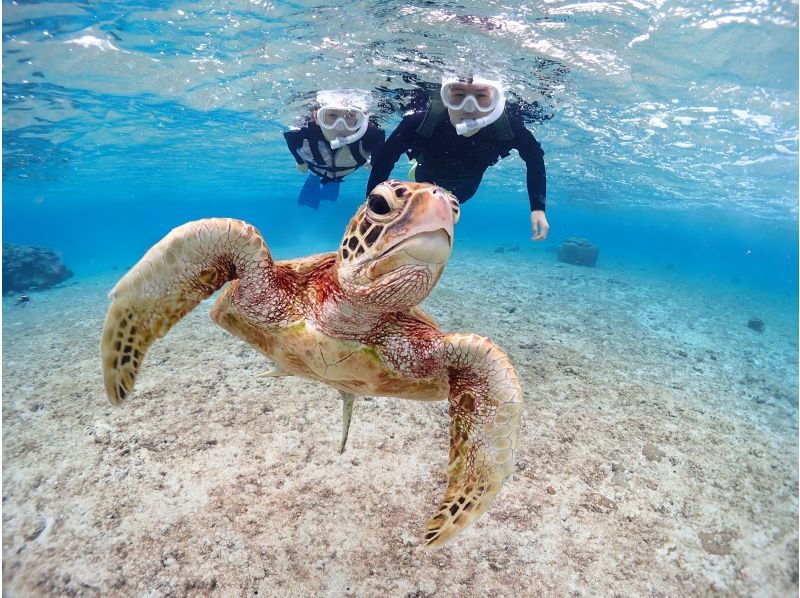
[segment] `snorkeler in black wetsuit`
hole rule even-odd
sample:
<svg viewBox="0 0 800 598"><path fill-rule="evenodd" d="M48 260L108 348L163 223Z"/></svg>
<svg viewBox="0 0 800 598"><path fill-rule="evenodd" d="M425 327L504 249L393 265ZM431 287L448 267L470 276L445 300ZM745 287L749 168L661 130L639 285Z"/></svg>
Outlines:
<svg viewBox="0 0 800 598"><path fill-rule="evenodd" d="M367 188L368 193L378 184L388 179L394 166L402 153L407 152L419 164L413 169L415 181L434 183L450 191L463 203L475 194L486 170L500 159L508 156L516 148L527 166L527 184L534 241L546 239L549 228L545 215L546 191L546 174L541 146L519 118L508 113L499 84L475 78L467 82L452 79L444 81L440 100L434 94L427 112L415 112L406 116L372 159L372 169Z"/></svg>
<svg viewBox="0 0 800 598"><path fill-rule="evenodd" d="M288 148L295 159L299 171L303 173L310 172L297 203L318 209L320 199L336 201L340 182L370 160L372 153L381 147L385 139L385 132L369 119L370 99L369 93L358 90L330 90L317 93L318 107L301 128L287 131L284 135Z"/></svg>

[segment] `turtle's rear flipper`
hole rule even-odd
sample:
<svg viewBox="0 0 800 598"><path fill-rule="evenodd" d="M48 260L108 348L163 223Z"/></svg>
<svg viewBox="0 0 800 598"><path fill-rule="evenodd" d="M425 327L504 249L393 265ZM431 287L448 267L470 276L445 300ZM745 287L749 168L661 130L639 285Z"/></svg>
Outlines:
<svg viewBox="0 0 800 598"><path fill-rule="evenodd" d="M355 395L346 392L340 391L341 396L342 394L343 405L342 436L340 446L340 454L342 454L345 450L348 437L355 397Z"/></svg>
<svg viewBox="0 0 800 598"><path fill-rule="evenodd" d="M259 377L264 377L262 378L271 377L280 377L292 375L286 372L280 365L275 364L270 370L264 372L257 375Z"/></svg>
<svg viewBox="0 0 800 598"><path fill-rule="evenodd" d="M426 546L437 546L443 544L480 516L489 506L499 491L504 481L515 469L515 451L517 444L522 406L522 392L515 372L505 353L488 338L467 334L449 334L444 339L444 350L449 367L450 451L447 489L434 517L426 525L424 539Z"/></svg>
<svg viewBox="0 0 800 598"><path fill-rule="evenodd" d="M123 277L109 294L111 300L101 340L101 350L106 392L112 404L120 404L132 391L142 359L152 342L165 335L172 325L230 280L239 279L242 283L263 285L266 289L275 275L271 257L260 233L252 226L242 221L226 219L207 219L185 224L175 229L156 245Z"/></svg>

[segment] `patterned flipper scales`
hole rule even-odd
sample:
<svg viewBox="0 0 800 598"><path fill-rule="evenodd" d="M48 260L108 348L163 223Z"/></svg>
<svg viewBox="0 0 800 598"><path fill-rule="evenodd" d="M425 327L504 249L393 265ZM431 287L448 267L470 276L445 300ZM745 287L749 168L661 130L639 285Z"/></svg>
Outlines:
<svg viewBox="0 0 800 598"><path fill-rule="evenodd" d="M274 272L273 261L260 233L252 226L241 221L228 219L206 219L185 224L175 229L146 253L143 257L119 282L109 294L111 300L101 340L101 350L106 392L112 404L120 404L133 390L137 374L147 349L157 339L163 337L174 324L230 280L239 279L240 287L270 289Z"/></svg>
<svg viewBox="0 0 800 598"><path fill-rule="evenodd" d="M443 349L449 370L450 388L449 396L450 430L450 452L447 489L434 517L426 525L424 537L425 545L432 547L443 544L480 516L486 510L500 490L503 482L515 470L515 452L517 448L523 397L517 376L506 354L489 339L475 335L458 333L446 335Z"/></svg>

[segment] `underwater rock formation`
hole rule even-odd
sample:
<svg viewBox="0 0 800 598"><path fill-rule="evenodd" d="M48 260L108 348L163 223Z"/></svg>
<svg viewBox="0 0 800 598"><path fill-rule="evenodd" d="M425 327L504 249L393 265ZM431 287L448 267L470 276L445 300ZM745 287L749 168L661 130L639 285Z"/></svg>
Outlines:
<svg viewBox="0 0 800 598"><path fill-rule="evenodd" d="M587 266L595 266L599 253L599 249L595 244L584 238L574 237L570 237L565 239L558 248L558 260L569 264Z"/></svg>
<svg viewBox="0 0 800 598"><path fill-rule="evenodd" d="M3 294L48 288L70 278L74 275L62 262L51 248L35 247L10 243L3 243L2 260Z"/></svg>

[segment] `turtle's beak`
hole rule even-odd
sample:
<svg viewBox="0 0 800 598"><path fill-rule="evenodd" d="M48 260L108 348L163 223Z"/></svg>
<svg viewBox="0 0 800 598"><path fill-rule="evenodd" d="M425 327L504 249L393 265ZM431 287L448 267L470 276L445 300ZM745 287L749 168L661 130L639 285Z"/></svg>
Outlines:
<svg viewBox="0 0 800 598"><path fill-rule="evenodd" d="M452 242L452 237L443 229L439 229L435 231L420 233L399 244L396 249L402 248L404 252L414 259L421 263L438 264L445 262L448 258L450 253Z"/></svg>
<svg viewBox="0 0 800 598"><path fill-rule="evenodd" d="M434 231L421 232L398 243L369 265L367 275L372 281L387 273L403 267L428 268L437 279L450 254L452 238L445 230L440 228Z"/></svg>

